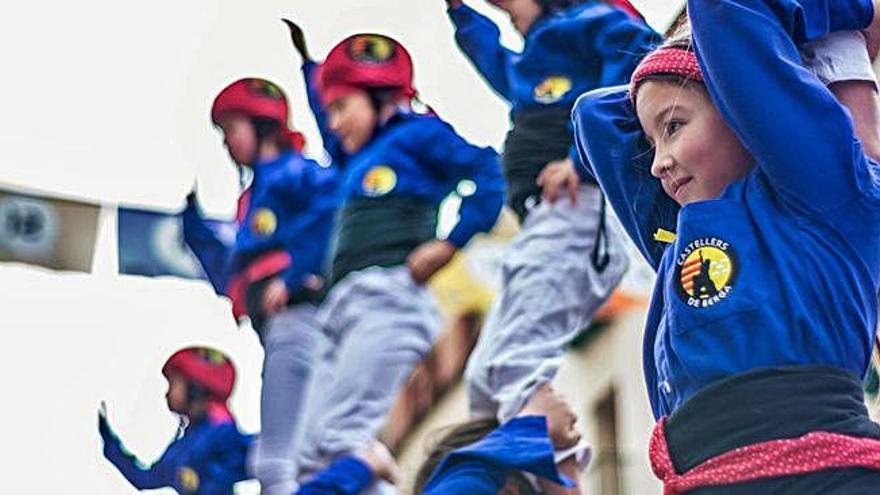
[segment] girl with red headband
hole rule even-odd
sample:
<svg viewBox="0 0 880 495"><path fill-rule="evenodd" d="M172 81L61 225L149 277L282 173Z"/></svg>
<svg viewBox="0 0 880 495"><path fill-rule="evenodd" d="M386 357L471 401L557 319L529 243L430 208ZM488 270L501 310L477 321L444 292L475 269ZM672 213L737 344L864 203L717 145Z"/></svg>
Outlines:
<svg viewBox="0 0 880 495"><path fill-rule="evenodd" d="M109 424L103 402L99 414L99 431L104 443L103 454L136 489L141 490L171 487L181 494L232 494L234 484L247 478L245 460L252 437L240 433L227 404L235 383L235 368L227 356L218 350L201 347L191 347L175 352L163 366L162 373L168 381L167 403L170 410L181 416L181 431L158 460L147 468L125 449Z"/></svg>
<svg viewBox="0 0 880 495"><path fill-rule="evenodd" d="M490 86L510 104L512 127L506 138L502 157L508 190L508 204L519 216L522 227L503 260L502 288L470 358L465 376L472 417L496 417L503 422L514 416L537 387L552 380L560 366L565 348L590 322L593 315L609 297L626 270L628 261L618 222L606 216L604 197L593 179L579 177L586 174L574 151L570 115L575 98L588 90L627 82L641 55L647 53L660 38L625 1L628 11L600 1L553 0L491 0L492 4L505 11L524 38L524 47L519 53L501 46L499 27L460 0L447 0L458 46Z"/></svg>
<svg viewBox="0 0 880 495"><path fill-rule="evenodd" d="M395 40L379 34L357 34L346 39L333 48L319 68L309 61L301 31L293 24L294 43L305 58L304 69L314 112L333 162L344 170L341 195L345 200L339 219L328 297L322 307L323 327L335 342L330 354L335 366L329 369L336 379L321 386L326 390L309 413L309 431L302 456L303 477L327 465L332 459L368 444L374 438L403 380L430 349L441 325L434 301L424 284L475 234L493 227L503 202L503 182L496 153L489 148L475 147L457 135L451 126L432 113L417 113L413 108L413 67L408 51ZM471 180L476 190L462 199L458 222L444 240L437 237L438 204L464 180Z"/></svg>
<svg viewBox="0 0 880 495"><path fill-rule="evenodd" d="M228 248L202 221L197 207L191 201L184 215L185 235L220 293L229 294L235 317L248 316L265 349L261 398L261 436L255 455L255 471L264 493L289 495L295 489L294 472L295 449L302 432L301 422L322 334L316 315L323 284L324 264L335 217L337 177L334 169L324 167L302 155L303 137L288 128L289 113L287 99L278 86L263 79L250 78L237 81L226 87L215 99L211 113L212 122L222 131L226 147L235 163L250 170L253 177L239 204L238 227L234 245Z"/></svg>
<svg viewBox="0 0 880 495"><path fill-rule="evenodd" d="M877 321L877 290L880 277L880 185L877 162L866 155L847 112L818 77L802 65L798 47L836 31L880 30L880 17L869 0L688 0L694 40L673 40L643 60L628 87L595 91L579 99L574 112L576 143L628 232L658 274L645 334L644 366L649 395L657 422L650 446L651 464L668 494L841 493L876 493L880 480L880 427L868 419L860 384L867 367Z"/></svg>

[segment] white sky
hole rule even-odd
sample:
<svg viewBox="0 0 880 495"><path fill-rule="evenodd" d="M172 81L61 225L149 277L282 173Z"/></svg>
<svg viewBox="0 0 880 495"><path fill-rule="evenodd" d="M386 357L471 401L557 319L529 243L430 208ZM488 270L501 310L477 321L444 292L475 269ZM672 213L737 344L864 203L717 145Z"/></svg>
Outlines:
<svg viewBox="0 0 880 495"><path fill-rule="evenodd" d="M498 147L507 129L507 107L485 86L455 47L443 0L264 0L116 2L108 0L80 0L76 2L18 2L0 17L3 75L0 128L0 182L91 200L177 209L198 175L204 204L213 213L231 213L236 190L235 173L207 116L212 98L227 82L251 74L280 82L292 100L295 126L306 133L316 149L319 141L307 108L297 61L280 17L287 16L303 24L314 54L321 58L334 43L350 33L367 30L387 33L404 42L415 58L417 85L424 99L471 141ZM99 400L107 399L112 421L131 449L147 460L155 458L170 439L175 423L163 404L164 384L159 371L164 358L179 347L196 342L216 345L232 354L243 377L232 405L245 429L256 430L261 351L253 334L235 329L228 316L228 304L197 282L116 277L112 212L107 212L100 235L94 275L61 274L15 264L0 264L0 311L6 344L0 347L0 373L4 391L0 419L4 427L4 484L15 493L128 493L132 491L101 457L94 416ZM634 0L656 28L662 30L681 2ZM501 23L507 44L520 43L500 15L481 0L468 3L490 14Z"/></svg>

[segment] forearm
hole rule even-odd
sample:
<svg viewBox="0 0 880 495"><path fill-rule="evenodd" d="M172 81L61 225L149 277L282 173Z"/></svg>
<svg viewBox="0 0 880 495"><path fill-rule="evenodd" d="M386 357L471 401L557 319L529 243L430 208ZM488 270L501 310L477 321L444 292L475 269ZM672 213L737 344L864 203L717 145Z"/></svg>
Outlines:
<svg viewBox="0 0 880 495"><path fill-rule="evenodd" d="M852 117L856 135L860 140L865 154L874 160L880 162L880 103L875 82L850 80L833 83L828 87L841 104L848 109Z"/></svg>
<svg viewBox="0 0 880 495"><path fill-rule="evenodd" d="M121 474L137 489L147 489L158 488L166 485L159 474L158 470L154 467L147 469L143 469L139 467L141 464L134 455L127 452L122 446L118 439L105 440L104 453L105 458L114 465Z"/></svg>

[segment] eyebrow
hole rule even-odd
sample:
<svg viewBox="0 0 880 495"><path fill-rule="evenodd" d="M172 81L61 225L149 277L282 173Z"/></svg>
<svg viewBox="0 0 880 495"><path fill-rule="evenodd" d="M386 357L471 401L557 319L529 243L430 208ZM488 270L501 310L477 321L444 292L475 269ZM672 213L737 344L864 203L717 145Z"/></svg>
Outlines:
<svg viewBox="0 0 880 495"><path fill-rule="evenodd" d="M679 101L676 100L663 108L663 110L657 113L654 119L654 128L659 130L659 124L669 118L670 114L674 112L679 105Z"/></svg>

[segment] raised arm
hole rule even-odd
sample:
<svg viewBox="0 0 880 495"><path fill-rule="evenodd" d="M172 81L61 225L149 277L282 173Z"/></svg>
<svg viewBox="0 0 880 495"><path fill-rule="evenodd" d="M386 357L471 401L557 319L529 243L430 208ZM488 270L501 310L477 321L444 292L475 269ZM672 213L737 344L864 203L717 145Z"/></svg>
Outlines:
<svg viewBox="0 0 880 495"><path fill-rule="evenodd" d="M503 47L500 43L500 30L492 21L461 2L449 5L448 14L456 29L455 38L459 47L494 90L502 97L509 101L511 97L507 71L513 52Z"/></svg>
<svg viewBox="0 0 880 495"><path fill-rule="evenodd" d="M99 432L104 443L103 454L136 489L154 489L173 485L174 477L174 469L170 467L165 454L153 465L146 467L133 455L124 448L120 440L111 428L104 413L99 413Z"/></svg>
<svg viewBox="0 0 880 495"><path fill-rule="evenodd" d="M597 59L602 62L598 87L607 87L627 83L641 58L645 56L653 47L661 41L661 37L643 21L620 9L597 1L594 6L584 10L568 27L572 32L570 38L575 40L578 55L587 63L594 63Z"/></svg>
<svg viewBox="0 0 880 495"><path fill-rule="evenodd" d="M592 91L580 97L573 108L573 119L575 143L582 162L596 179L628 234L649 264L657 270L667 243L655 238L659 228L670 233L675 232L679 206L664 193L659 181L650 174L650 167L654 154L644 139L626 85Z"/></svg>
<svg viewBox="0 0 880 495"><path fill-rule="evenodd" d="M296 23L287 19L282 19L288 28L290 33L292 45L301 58L302 64L301 69L307 94L307 98L321 136L326 151L336 166L343 166L347 155L342 149L337 137L328 127L326 113L322 105L316 79L319 66L312 58L308 49L304 33L301 27Z"/></svg>
<svg viewBox="0 0 880 495"><path fill-rule="evenodd" d="M187 198L187 204L181 215L184 236L184 240L197 257L209 281L217 294L224 294L227 282L227 269L232 250L233 236L224 236L220 234L218 226L205 219L202 215L194 195L191 193ZM228 229L234 230L233 226L227 226Z"/></svg>
<svg viewBox="0 0 880 495"><path fill-rule="evenodd" d="M757 160L757 164L784 201L801 213L823 214L861 198L877 202L877 191L863 152L854 135L852 121L835 98L816 76L802 66L797 46L831 32L861 30L873 21L874 10L870 0L689 0L688 5L697 57L710 95L730 127Z"/></svg>

